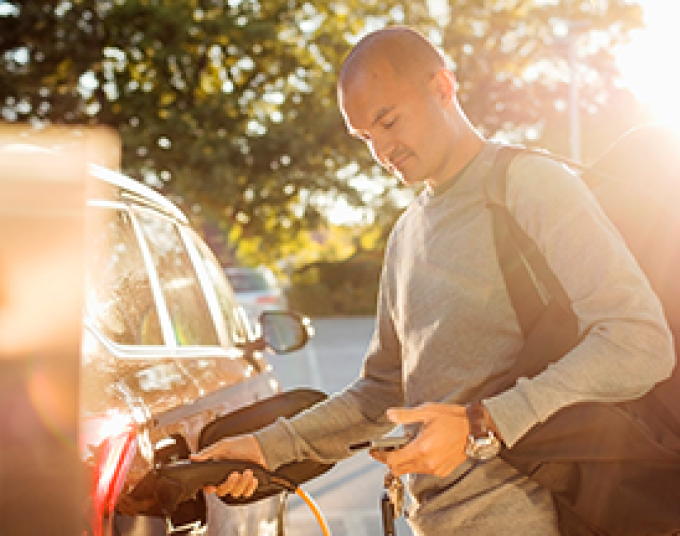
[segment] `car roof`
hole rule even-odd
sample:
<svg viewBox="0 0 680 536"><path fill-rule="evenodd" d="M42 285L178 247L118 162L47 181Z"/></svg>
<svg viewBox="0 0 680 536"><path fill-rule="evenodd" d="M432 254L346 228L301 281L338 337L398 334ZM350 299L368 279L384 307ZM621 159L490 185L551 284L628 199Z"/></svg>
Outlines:
<svg viewBox="0 0 680 536"><path fill-rule="evenodd" d="M88 166L88 175L100 184L94 185L88 185L87 192L88 200L111 200L117 198L143 205L164 213L174 218L182 223L187 224L188 220L182 211L173 203L165 197L150 187L122 173L91 162ZM28 142L13 141L0 144L0 156L6 157L19 158L29 163L42 160L48 163L53 159L56 165L69 156L68 151L50 148ZM44 173L44 167L29 167L22 171L26 174L31 172L38 173Z"/></svg>
<svg viewBox="0 0 680 536"><path fill-rule="evenodd" d="M89 164L89 172L91 177L108 185L116 189L119 197L126 198L135 202L135 203L145 205L167 214L175 218L183 223L189 223L183 212L174 204L162 195L151 188L121 173L96 164ZM98 198L98 189L95 194L91 194L91 198ZM101 197L110 198L110 193Z"/></svg>

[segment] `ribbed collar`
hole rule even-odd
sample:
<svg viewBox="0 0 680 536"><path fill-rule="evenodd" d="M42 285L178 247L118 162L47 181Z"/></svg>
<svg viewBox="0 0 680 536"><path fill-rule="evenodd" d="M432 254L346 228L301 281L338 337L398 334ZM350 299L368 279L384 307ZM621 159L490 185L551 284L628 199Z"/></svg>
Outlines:
<svg viewBox="0 0 680 536"><path fill-rule="evenodd" d="M486 141L481 149L455 176L441 184L432 188L426 187L422 194L426 201L429 202L439 199L447 192L457 185L460 187L461 193L471 187L475 188L473 184L468 184L471 180L476 182L479 177L486 177L490 171L494 163L500 144L494 141Z"/></svg>

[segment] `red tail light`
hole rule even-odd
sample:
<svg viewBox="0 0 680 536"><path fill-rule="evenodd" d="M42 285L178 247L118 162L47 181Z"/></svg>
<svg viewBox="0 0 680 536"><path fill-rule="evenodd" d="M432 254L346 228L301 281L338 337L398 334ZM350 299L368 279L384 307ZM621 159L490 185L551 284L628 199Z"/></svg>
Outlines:
<svg viewBox="0 0 680 536"><path fill-rule="evenodd" d="M261 296L256 299L256 303L261 304L275 304L277 303L279 298L276 296Z"/></svg>
<svg viewBox="0 0 680 536"><path fill-rule="evenodd" d="M89 419L83 426L86 431L83 439L91 450L91 455L87 461L92 464L93 478L90 484L91 514L91 530L92 536L107 536L112 533L113 512L137 448L137 432L133 422L128 417L116 413Z"/></svg>

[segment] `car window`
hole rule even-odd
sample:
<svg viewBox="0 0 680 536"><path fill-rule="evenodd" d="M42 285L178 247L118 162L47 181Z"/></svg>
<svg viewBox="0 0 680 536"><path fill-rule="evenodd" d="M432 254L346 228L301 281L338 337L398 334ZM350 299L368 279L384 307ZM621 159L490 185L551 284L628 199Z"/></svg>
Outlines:
<svg viewBox="0 0 680 536"><path fill-rule="evenodd" d="M246 342L246 329L241 316L238 312L238 305L224 275L222 268L216 258L204 243L192 235L191 238L202 260L211 283L216 293L220 309L225 321L227 334L230 344L236 346Z"/></svg>
<svg viewBox="0 0 680 536"><path fill-rule="evenodd" d="M236 292L246 292L265 291L270 288L270 284L263 275L258 272L230 272L227 274L230 282Z"/></svg>
<svg viewBox="0 0 680 536"><path fill-rule="evenodd" d="M161 287L169 313L176 342L180 346L198 345L219 346L219 340L203 291L179 232L174 223L147 211L140 210L135 212L148 245L160 282Z"/></svg>
<svg viewBox="0 0 680 536"><path fill-rule="evenodd" d="M112 341L120 344L135 345L160 345L164 344L156 307L143 258L132 224L130 216L126 211L98 206L92 206L87 209L88 226L87 231L89 265L87 270L86 289L86 312L99 331Z"/></svg>

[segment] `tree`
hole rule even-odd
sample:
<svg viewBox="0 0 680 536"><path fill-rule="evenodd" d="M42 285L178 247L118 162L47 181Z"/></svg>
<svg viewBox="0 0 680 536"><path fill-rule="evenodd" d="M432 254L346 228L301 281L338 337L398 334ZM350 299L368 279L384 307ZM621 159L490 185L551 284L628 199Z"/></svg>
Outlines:
<svg viewBox="0 0 680 536"><path fill-rule="evenodd" d="M292 233L301 221L314 225L320 216L309 201L319 191L347 196L353 204L360 203L359 195L334 173L353 159L335 103L333 72L350 46L347 37L360 32L366 20L380 16L389 22L397 1L324 3L315 6L300 0L125 0L75 0L69 1L33 0L24 2L4 2L0 26L0 49L3 53L0 94L5 120L40 123L103 124L114 126L123 138L123 168L138 179L144 179L191 210L196 205L229 221L246 235L274 236L289 228Z"/></svg>
<svg viewBox="0 0 680 536"><path fill-rule="evenodd" d="M446 18L433 20L424 0L339 0L332 2L289 0L0 0L0 111L6 121L15 122L112 125L123 140L123 169L133 176L146 181L181 204L195 220L219 221L235 238L259 237L263 250L276 251L277 244L294 236L302 227L314 227L322 218L315 201L319 196L345 196L351 204L361 205L361 196L346 179L354 175L383 176L361 144L347 136L336 105L335 80L340 63L354 41L368 29L395 22L417 26L442 46L459 78L461 103L475 124L487 135L502 131L523 137L541 130L547 118L564 117L569 78L564 31L572 21L580 36L577 43L581 78L589 89L583 92L582 108L603 107L618 90L610 47L641 22L640 9L626 0L571 0L567 2L528 0L455 0Z"/></svg>

